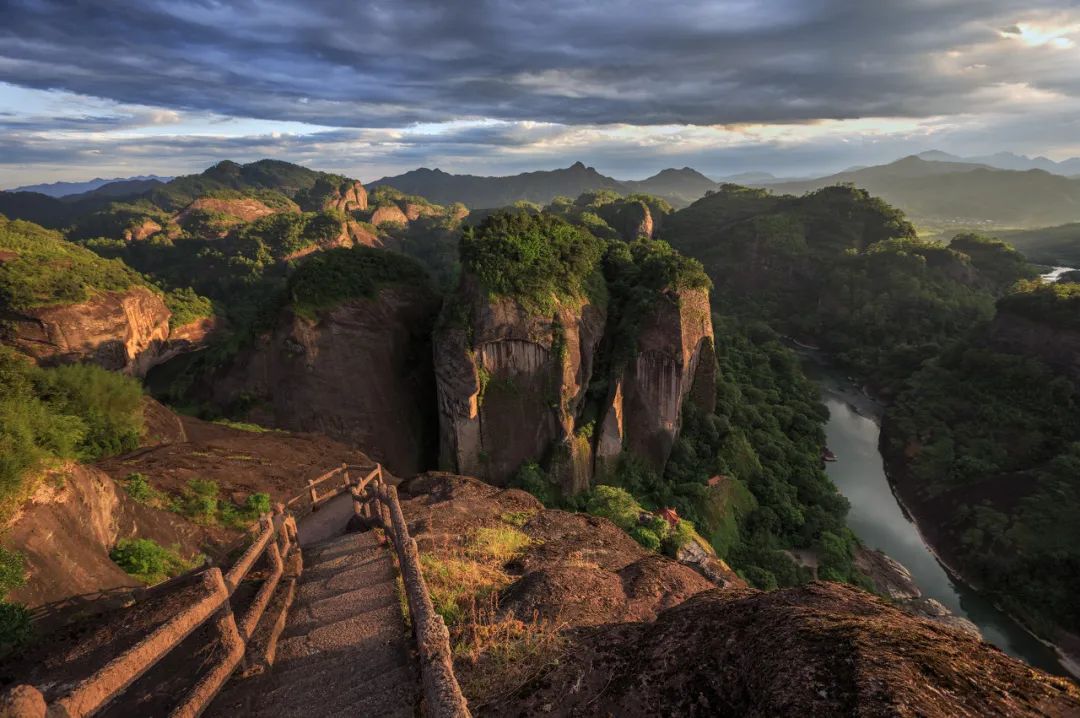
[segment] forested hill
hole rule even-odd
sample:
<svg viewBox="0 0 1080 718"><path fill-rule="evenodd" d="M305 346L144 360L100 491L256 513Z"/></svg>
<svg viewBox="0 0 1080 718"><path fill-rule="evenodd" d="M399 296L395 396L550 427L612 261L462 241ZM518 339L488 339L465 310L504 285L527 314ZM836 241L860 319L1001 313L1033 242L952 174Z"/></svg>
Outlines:
<svg viewBox="0 0 1080 718"><path fill-rule="evenodd" d="M964 575L1034 627L1040 635L1059 641L1080 629L1075 597L1080 590L1080 537L1077 532L1080 499L1075 478L1080 464L1080 398L1077 394L1080 348L1080 284L1045 284L1021 254L1001 240L977 234L961 233L942 243L920 240L902 212L852 186L825 188L800 197L776 196L762 190L727 186L667 218L661 234L678 249L702 261L714 284L714 302L726 312L763 322L807 344L817 345L888 401L882 443L892 480L936 550Z"/></svg>
<svg viewBox="0 0 1080 718"><path fill-rule="evenodd" d="M729 185L669 217L661 233L675 248L702 261L714 282L716 305L744 316L765 320L778 330L829 350L852 370L886 391L904 379L925 359L935 355L947 341L992 316L995 298L1016 279L1034 277L1035 271L1015 251L999 241L977 235L961 235L947 245L921 240L900 211L862 190L844 186L826 188L801 197L773 195L766 191Z"/></svg>
<svg viewBox="0 0 1080 718"><path fill-rule="evenodd" d="M1080 179L1064 177L1041 170L1013 171L965 163L928 161L912 156L886 165L870 167L811 180L770 184L768 188L777 193L801 194L841 183L850 183L871 193L900 208L917 222L984 223L1013 227L1049 226L1080 220Z"/></svg>
<svg viewBox="0 0 1080 718"><path fill-rule="evenodd" d="M1024 282L999 302L995 321L962 338L911 377L885 417L883 448L892 467L896 487L946 559L1010 610L1023 618L1041 634L1059 642L1080 631L1080 611L1075 597L1080 591L1080 496L1080 400L1076 357L1080 356L1079 285Z"/></svg>
<svg viewBox="0 0 1080 718"><path fill-rule="evenodd" d="M578 161L568 168L549 171L538 171L503 177L449 174L438 169L421 168L401 175L374 180L369 186L389 185L407 193L421 195L440 204L460 202L471 208L497 208L523 201L546 205L558 197L576 198L583 193L609 190L622 194L643 193L658 196L677 206L684 206L720 185L691 168L667 169L647 179L638 181L621 181L602 174Z"/></svg>

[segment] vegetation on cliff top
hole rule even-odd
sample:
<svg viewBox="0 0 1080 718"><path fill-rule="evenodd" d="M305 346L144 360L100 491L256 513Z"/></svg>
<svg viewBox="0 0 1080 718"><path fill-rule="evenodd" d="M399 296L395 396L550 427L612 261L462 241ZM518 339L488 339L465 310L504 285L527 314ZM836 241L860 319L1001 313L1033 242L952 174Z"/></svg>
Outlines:
<svg viewBox="0 0 1080 718"><path fill-rule="evenodd" d="M34 488L28 479L51 459L72 459L91 460L132 450L137 447L143 426L141 389L136 380L90 365L74 365L43 370L10 350L0 348L0 518L7 519Z"/></svg>
<svg viewBox="0 0 1080 718"><path fill-rule="evenodd" d="M1080 330L1080 284L1067 282L1047 283L1036 280L1019 282L1014 291L1002 298L998 305L999 311L1014 314L1036 322L1042 322L1064 330Z"/></svg>
<svg viewBox="0 0 1080 718"><path fill-rule="evenodd" d="M937 354L951 340L993 315L994 299L1016 281L1035 274L1023 257L1003 243L976 235L959 235L949 247L916 238L914 229L897 209L852 187L830 187L801 197L777 196L758 190L728 186L668 218L662 235L681 251L701 260L715 283L714 304L723 311L766 321L779 331L822 345L852 370L884 389L896 386L925 360Z"/></svg>
<svg viewBox="0 0 1080 718"><path fill-rule="evenodd" d="M0 215L0 302L14 309L29 309L34 307L84 302L97 291L119 291L146 283L140 275L120 261L105 259L86 249L65 241L60 233L45 229L33 223L18 220L12 221Z"/></svg>
<svg viewBox="0 0 1080 718"><path fill-rule="evenodd" d="M290 278L288 288L292 307L296 313L314 319L319 311L333 307L352 299L371 298L382 287L393 285L404 285L416 288L430 288L430 279L424 269L417 261L405 256L386 251L364 247L356 247L349 249L339 248L326 251L311 257L301 264Z"/></svg>
<svg viewBox="0 0 1080 718"><path fill-rule="evenodd" d="M558 300L589 296L598 278L598 265L604 250L603 242L587 231L551 215L537 215L521 212L498 212L491 215L477 227L467 227L462 234L460 252L463 269L476 278L484 289L496 295L514 298L527 308L548 312Z"/></svg>

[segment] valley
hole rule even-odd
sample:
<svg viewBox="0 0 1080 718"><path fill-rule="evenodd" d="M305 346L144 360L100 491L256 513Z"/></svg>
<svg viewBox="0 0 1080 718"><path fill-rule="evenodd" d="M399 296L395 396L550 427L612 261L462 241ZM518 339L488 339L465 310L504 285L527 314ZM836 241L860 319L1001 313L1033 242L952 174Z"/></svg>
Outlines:
<svg viewBox="0 0 1080 718"><path fill-rule="evenodd" d="M972 621L984 639L1032 665L1058 675L1075 675L1075 666L1066 664L1053 648L1042 642L985 596L952 573L935 554L933 547L927 544L918 526L894 494L879 447L882 407L855 389L843 376L811 357L804 365L809 376L819 383L830 417L825 429L829 446L840 459L826 468L830 477L852 506L846 521L865 546L880 550L906 568L924 597L938 601L954 615Z"/></svg>
<svg viewBox="0 0 1080 718"><path fill-rule="evenodd" d="M903 212L865 190L839 184L797 196L726 184L695 200L673 193L683 175L660 173L668 193L658 197L626 185L595 186L587 167L517 186L462 181L460 192L503 190L500 209L469 208L447 174L440 200L266 159L245 165L228 162L123 196L77 197L49 230L27 220L0 220L0 293L5 303L2 410L15 419L3 436L18 461L3 468L7 516L8 644L52 653L44 626L64 626L70 614L45 609L79 594L101 597L89 620L108 623L143 584L193 575L202 564L227 566L244 527L277 502L305 496L305 482L331 465L380 466L406 504L434 607L456 647L453 662L465 699L493 714L532 710L548 689L527 677L549 665L556 645L610 651L544 623L536 643L526 638L529 621L622 625L628 633L603 640L677 643L664 622L724 614L740 601L782 595L829 621L887 612L857 630L877 656L925 631L976 649L977 663L949 660L947 669L961 675L991 660L966 619L992 644L1052 674L1068 675L1062 661L994 605L1020 617L1044 640L1068 647L1074 618L1063 604L1073 573L1029 567L1076 561L1067 525L1042 534L1029 507L1049 500L1070 460L1072 401L1036 420L1025 413L1004 434L1029 453L1011 463L987 448L986 424L948 420L952 400L985 390L963 374L963 362L981 361L1029 388L1020 413L1072 389L1076 353L1069 333L1047 342L1048 322L1071 331L1072 283L1048 283L1020 252L992 237L963 232L940 244L920 237ZM992 460L994 470L1037 476L996 503L967 508ZM880 455L877 424L853 413L835 378L849 373L884 405ZM88 533L42 539L40 528L74 520L69 512L86 503L95 517ZM935 524L914 529L891 492L881 455L905 503ZM826 355L837 369L821 372L788 348L790 341ZM934 553L974 580L978 593L949 577ZM84 572L65 571L68 540L77 541ZM248 685L234 678L223 695L247 696L270 678ZM545 184L584 191L538 203ZM379 546L364 538L355 555L376 556ZM293 646L323 640L286 633ZM794 619L764 599L783 626ZM336 555L348 542L309 549ZM961 388L953 398L939 389L943 380ZM817 640L795 621L797 641ZM1064 517L1076 509L1069 498L1056 507Z"/></svg>

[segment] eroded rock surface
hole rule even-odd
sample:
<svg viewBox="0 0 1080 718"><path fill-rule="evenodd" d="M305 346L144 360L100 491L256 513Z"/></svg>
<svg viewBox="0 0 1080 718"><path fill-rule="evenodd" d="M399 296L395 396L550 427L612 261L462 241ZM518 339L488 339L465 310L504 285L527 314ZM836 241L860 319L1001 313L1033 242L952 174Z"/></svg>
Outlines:
<svg viewBox="0 0 1080 718"><path fill-rule="evenodd" d="M289 311L283 312L273 333L263 338L255 348L241 354L224 376L214 383L214 402L226 407L242 401L252 404L246 414L256 422L285 429L316 432L362 448L400 475L411 475L433 464L436 441L435 391L431 360L430 331L439 310L439 298L422 287L394 287L381 290L375 299L351 300L309 319Z"/></svg>
<svg viewBox="0 0 1080 718"><path fill-rule="evenodd" d="M698 593L650 621L614 624L574 633L558 665L487 711L492 716L623 716L917 716L946 718L996 716L1072 716L1080 714L1080 691L1068 681L1031 668L966 633L914 617L858 589L834 583L814 583L803 587L767 592L717 589Z"/></svg>
<svg viewBox="0 0 1080 718"><path fill-rule="evenodd" d="M89 361L110 369L140 376L161 360L170 333L169 324L170 312L159 295L143 287L134 287L122 292L100 292L83 303L41 307L10 315L4 341L34 358L39 364L51 365Z"/></svg>
<svg viewBox="0 0 1080 718"><path fill-rule="evenodd" d="M598 476L610 470L622 449L630 450L661 472L679 432L683 404L688 398L709 412L715 407L716 370L708 292L703 289L667 293L657 301L652 312L644 318L637 340L637 352L619 376L612 382L600 427L596 456L596 469Z"/></svg>
<svg viewBox="0 0 1080 718"><path fill-rule="evenodd" d="M439 402L440 436L440 463L457 471L479 476L495 484L504 484L524 462L541 460L554 446L562 445L569 456L573 453L574 422L590 378L595 350L602 336L605 319L604 310L584 300L558 306L549 317L529 310L510 298L486 298L478 288L467 282L457 298L464 303L468 326L445 324L435 337L435 360ZM589 486L588 459L583 477L570 473L563 486L571 492Z"/></svg>
<svg viewBox="0 0 1080 718"><path fill-rule="evenodd" d="M119 538L152 538L162 545L175 547L186 557L193 557L206 547L207 532L177 515L138 504L106 474L92 467L74 464L48 473L34 495L18 512L3 539L4 545L23 554L27 570L26 583L9 594L8 598L32 607L89 594L139 586L138 582L109 559L109 552Z"/></svg>

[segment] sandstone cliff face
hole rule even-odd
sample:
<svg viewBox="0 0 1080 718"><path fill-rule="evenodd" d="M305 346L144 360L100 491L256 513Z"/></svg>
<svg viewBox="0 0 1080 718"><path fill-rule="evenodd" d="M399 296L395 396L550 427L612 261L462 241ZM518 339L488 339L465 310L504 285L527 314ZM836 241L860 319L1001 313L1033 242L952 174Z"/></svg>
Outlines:
<svg viewBox="0 0 1080 718"><path fill-rule="evenodd" d="M124 230L123 235L124 240L128 242L135 241L142 241L159 232L163 229L159 223L150 219L146 219L141 222Z"/></svg>
<svg viewBox="0 0 1080 718"><path fill-rule="evenodd" d="M182 554L189 557L199 552L206 538L205 531L174 514L142 506L131 499L113 480L96 468L73 464L46 477L38 490L15 517L3 539L5 545L24 554L27 571L26 583L12 592L8 599L33 607L59 600L140 585L109 559L109 552L119 538L151 538L166 546L178 546Z"/></svg>
<svg viewBox="0 0 1080 718"><path fill-rule="evenodd" d="M353 211L362 211L368 209L368 195L366 190L360 182L354 181L345 184L337 189L325 199L323 205L324 209L340 211L347 214Z"/></svg>
<svg viewBox="0 0 1080 718"><path fill-rule="evenodd" d="M641 201L614 202L599 209L601 217L627 241L631 242L640 237L654 238L661 227L663 215L653 213L647 204Z"/></svg>
<svg viewBox="0 0 1080 718"><path fill-rule="evenodd" d="M611 470L620 452L625 449L645 460L657 470L663 469L679 431L683 404L689 398L707 412L715 408L716 369L708 294L707 290L685 290L667 293L657 301L652 312L642 319L635 355L622 372L613 379L599 429L596 454L596 473L600 475Z"/></svg>
<svg viewBox="0 0 1080 718"><path fill-rule="evenodd" d="M123 292L101 292L84 303L37 308L9 316L4 341L34 358L41 365L51 365L89 361L110 369L140 376L161 360L169 334L169 311L160 296L143 287L135 287Z"/></svg>
<svg viewBox="0 0 1080 718"><path fill-rule="evenodd" d="M990 327L988 335L991 345L1001 351L1038 358L1054 369L1068 376L1074 381L1080 381L1080 333L1061 328L1049 323L1039 322L1011 312L999 311Z"/></svg>
<svg viewBox="0 0 1080 718"><path fill-rule="evenodd" d="M391 204L379 206L373 210L368 221L373 225L377 227L384 223L408 224L410 218L397 205Z"/></svg>
<svg viewBox="0 0 1080 718"><path fill-rule="evenodd" d="M435 388L431 365L430 331L439 309L439 299L425 289L405 287L384 288L376 299L351 301L321 313L316 321L285 311L273 332L252 350L240 355L226 374L214 386L214 402L225 407L243 400L259 400L247 414L252 420L285 429L316 432L363 448L397 474L410 475L434 463L433 449L436 442L434 403Z"/></svg>
<svg viewBox="0 0 1080 718"><path fill-rule="evenodd" d="M476 475L496 484L504 484L524 462L542 460L556 444L572 455L574 451L574 423L592 372L593 356L603 334L605 310L583 301L573 306L561 306L550 316L536 316L510 298L487 299L479 288L466 281L459 297L469 315L469 327L444 326L435 337L435 361L439 403L440 463L457 471ZM564 481L564 490L580 490L588 485L589 476L573 472Z"/></svg>

